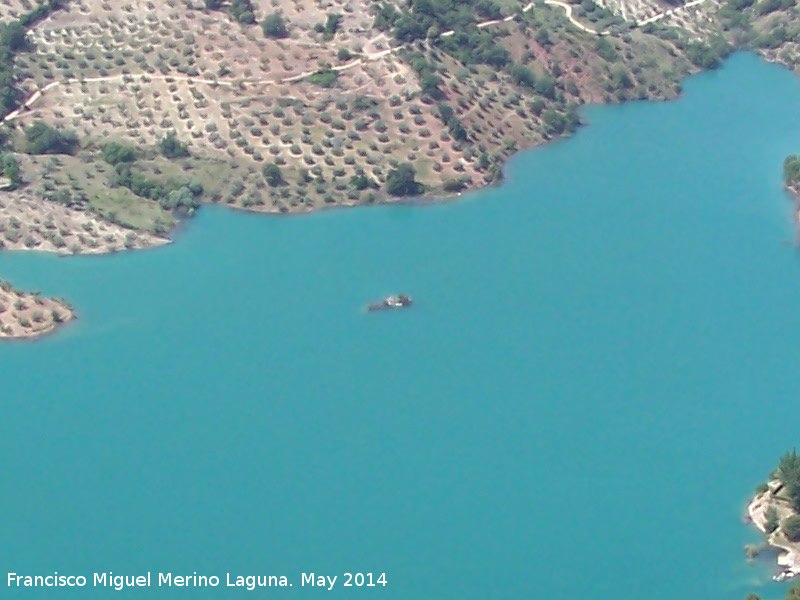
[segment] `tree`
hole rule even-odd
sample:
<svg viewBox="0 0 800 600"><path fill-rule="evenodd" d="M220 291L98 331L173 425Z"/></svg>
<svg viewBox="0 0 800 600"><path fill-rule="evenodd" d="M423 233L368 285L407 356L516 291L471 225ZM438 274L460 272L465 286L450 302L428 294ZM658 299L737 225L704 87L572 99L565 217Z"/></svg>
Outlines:
<svg viewBox="0 0 800 600"><path fill-rule="evenodd" d="M618 57L618 53L610 41L605 37L598 37L595 46L595 52L605 60L611 62L615 61Z"/></svg>
<svg viewBox="0 0 800 600"><path fill-rule="evenodd" d="M397 168L390 171L387 177L386 184L386 190L390 195L397 196L409 196L421 194L424 190L424 186L415 180L416 173L414 167L409 163L402 163Z"/></svg>
<svg viewBox="0 0 800 600"><path fill-rule="evenodd" d="M712 69L718 67L723 59L731 52L731 47L722 36L714 36L708 44L700 41L694 41L687 44L686 50L686 54L690 61L700 68L707 69Z"/></svg>
<svg viewBox="0 0 800 600"><path fill-rule="evenodd" d="M280 167L274 163L265 164L262 170L264 176L268 184L272 187L276 187L285 183Z"/></svg>
<svg viewBox="0 0 800 600"><path fill-rule="evenodd" d="M176 132L173 130L160 140L159 144L159 148L163 156L171 159L189 156L189 151L187 146L178 140Z"/></svg>
<svg viewBox="0 0 800 600"><path fill-rule="evenodd" d="M338 13L332 13L328 15L328 16L325 24L323 28L323 38L327 41L332 40L336 33L340 24L342 19L342 15Z"/></svg>
<svg viewBox="0 0 800 600"><path fill-rule="evenodd" d="M341 47L337 52L337 59L340 61L346 61L353 57L352 56L351 52L346 48L345 47Z"/></svg>
<svg viewBox="0 0 800 600"><path fill-rule="evenodd" d="M332 87L336 84L338 77L338 72L328 68L317 71L308 77L308 81L313 84L328 88Z"/></svg>
<svg viewBox="0 0 800 600"><path fill-rule="evenodd" d="M800 156L796 155L793 155L786 158L784 162L784 180L787 185L796 185L800 184Z"/></svg>
<svg viewBox="0 0 800 600"><path fill-rule="evenodd" d="M438 104L439 115L443 123L447 124L450 119L454 116L454 110L446 103L443 102Z"/></svg>
<svg viewBox="0 0 800 600"><path fill-rule="evenodd" d="M775 531L779 526L779 516L776 508L771 504L766 511L765 516L765 528L767 533L771 533Z"/></svg>
<svg viewBox="0 0 800 600"><path fill-rule="evenodd" d="M0 155L0 167L3 176L11 182L11 188L15 189L22 183L22 179L20 171L19 163L15 156L11 154Z"/></svg>
<svg viewBox="0 0 800 600"><path fill-rule="evenodd" d="M13 52L23 49L28 44L25 35L25 28L17 21L12 21L7 23L0 25L0 45L4 46Z"/></svg>
<svg viewBox="0 0 800 600"><path fill-rule="evenodd" d="M102 153L103 159L110 164L115 165L119 163L132 162L136 159L136 151L133 147L122 144L112 142L103 146Z"/></svg>
<svg viewBox="0 0 800 600"><path fill-rule="evenodd" d="M540 45L544 47L550 46L552 43L548 31L543 25L537 32L535 36L535 41Z"/></svg>
<svg viewBox="0 0 800 600"><path fill-rule="evenodd" d="M288 31L282 15L276 11L266 16L261 25L265 36L271 38L284 38L288 36Z"/></svg>
<svg viewBox="0 0 800 600"><path fill-rule="evenodd" d="M255 23L254 9L251 0L232 0L230 7L230 12L232 17L239 22L243 24L251 24Z"/></svg>
<svg viewBox="0 0 800 600"><path fill-rule="evenodd" d="M369 187L372 181L365 175L363 169L358 168L357 173L350 178L350 185L354 187L355 189L360 191L365 189Z"/></svg>
<svg viewBox="0 0 800 600"><path fill-rule="evenodd" d="M559 134L564 132L567 127L567 120L565 116L554 109L547 109L542 116L548 133L553 134Z"/></svg>
<svg viewBox="0 0 800 600"><path fill-rule="evenodd" d="M439 76L433 73L424 73L420 78L420 83L423 93L435 99L441 99L444 95L439 86L444 82Z"/></svg>
<svg viewBox="0 0 800 600"><path fill-rule="evenodd" d="M52 127L41 121L36 121L25 130L25 152L31 154L71 154L77 145L77 138L73 132L67 131L60 131Z"/></svg>
<svg viewBox="0 0 800 600"><path fill-rule="evenodd" d="M792 515L783 522L782 527L783 532L789 540L795 542L800 541L800 515Z"/></svg>
<svg viewBox="0 0 800 600"><path fill-rule="evenodd" d="M515 84L530 88L534 88L536 82L536 78L533 72L528 68L519 64L515 64L511 66L510 74Z"/></svg>
<svg viewBox="0 0 800 600"><path fill-rule="evenodd" d="M205 8L209 10L216 10L222 7L222 0L205 0Z"/></svg>
<svg viewBox="0 0 800 600"><path fill-rule="evenodd" d="M447 123L450 133L453 138L458 141L466 141L468 138L468 134L461 121L457 116L454 115L450 117Z"/></svg>
<svg viewBox="0 0 800 600"><path fill-rule="evenodd" d="M800 458L797 454L795 449L790 452L786 452L782 457L774 474L777 479L781 482L793 499L797 496L800 489Z"/></svg>

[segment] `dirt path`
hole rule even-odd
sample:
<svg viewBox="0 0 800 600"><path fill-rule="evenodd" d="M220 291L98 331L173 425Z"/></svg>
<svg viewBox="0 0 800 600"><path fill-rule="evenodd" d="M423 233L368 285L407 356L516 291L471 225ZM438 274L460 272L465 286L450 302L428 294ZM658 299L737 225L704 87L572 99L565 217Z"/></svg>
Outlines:
<svg viewBox="0 0 800 600"><path fill-rule="evenodd" d="M231 87L241 85L268 85L292 83L309 77L317 71L313 70L289 77L269 80L241 79L235 82L184 76L140 74L136 75L117 75L87 78L73 78L61 81L55 81L36 91L18 108L0 120L1 125L18 118L22 112L30 108L47 92L61 85L118 81L127 78L144 80L179 81ZM546 5L563 7L570 22L584 32L599 36L609 35L609 31L598 31L583 24L573 17L573 6L560 0L543 0ZM332 71L344 71L394 53L402 47L398 46L369 54L344 65L332 67ZM699 5L706 0L693 0L686 4L666 11L637 23L638 26L646 25L671 15L677 11ZM476 24L481 29L492 25L514 21L515 15L510 15L502 19L487 20ZM522 10L523 14L534 8L534 2L530 2ZM455 34L454 29L442 33L439 37L449 37Z"/></svg>
<svg viewBox="0 0 800 600"><path fill-rule="evenodd" d="M560 6L565 10L567 18L578 28L588 33L599 36L608 35L609 31L598 31L583 24L576 19L574 17L572 13L573 7L559 0L544 0L545 4L553 6Z"/></svg>
<svg viewBox="0 0 800 600"><path fill-rule="evenodd" d="M706 0L693 0L685 4L666 11L637 23L638 26L643 26L657 21L661 19L671 15L683 9L687 9L702 4Z"/></svg>

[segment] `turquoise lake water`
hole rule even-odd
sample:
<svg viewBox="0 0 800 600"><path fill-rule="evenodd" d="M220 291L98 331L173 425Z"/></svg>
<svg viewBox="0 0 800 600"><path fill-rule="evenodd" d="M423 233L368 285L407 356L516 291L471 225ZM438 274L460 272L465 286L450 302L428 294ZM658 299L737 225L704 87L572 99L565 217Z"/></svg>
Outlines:
<svg viewBox="0 0 800 600"><path fill-rule="evenodd" d="M759 537L740 522L747 497L785 450L796 444L800 417L800 264L789 196L781 188L784 155L800 151L800 78L749 54L737 54L721 70L691 78L680 101L591 108L584 113L591 125L569 140L523 153L510 162L504 186L468 195L458 202L425 207L377 207L279 219L205 208L167 248L110 256L61 259L36 254L0 253L0 275L23 287L70 298L81 319L45 341L0 345L2 383L0 571L28 574L173 573L237 574L286 574L294 588L256 591L291 598L324 593L300 586L300 573L386 572L386 588L336 588L330 594L375 598L739 600L754 591L766 599L781 598L786 586L770 582L771 563L746 566L741 548ZM243 590L152 588L116 593L130 598L234 597ZM410 311L367 315L362 305L392 292L408 292L419 301ZM108 589L7 590L3 598L107 598Z"/></svg>

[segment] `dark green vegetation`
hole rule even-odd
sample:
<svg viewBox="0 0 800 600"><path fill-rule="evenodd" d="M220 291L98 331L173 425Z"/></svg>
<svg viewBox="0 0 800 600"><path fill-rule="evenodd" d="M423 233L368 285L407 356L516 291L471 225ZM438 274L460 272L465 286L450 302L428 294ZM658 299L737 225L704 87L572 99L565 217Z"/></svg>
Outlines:
<svg viewBox="0 0 800 600"><path fill-rule="evenodd" d="M137 196L157 202L164 210L193 209L199 206L199 199L203 192L203 186L199 182L182 179L164 182L148 177L139 171L131 163L118 163L111 181L113 186L120 186L128 189Z"/></svg>
<svg viewBox="0 0 800 600"><path fill-rule="evenodd" d="M784 180L787 186L797 187L800 186L800 156L796 155L793 155L786 158L784 162Z"/></svg>
<svg viewBox="0 0 800 600"><path fill-rule="evenodd" d="M135 161L136 157L136 149L130 146L113 142L103 146L102 151L103 159L111 165L116 165L120 163L126 163Z"/></svg>
<svg viewBox="0 0 800 600"><path fill-rule="evenodd" d="M11 21L0 24L0 117L4 117L18 106L19 98L19 93L15 86L14 61L15 54L28 50L25 34L26 29L55 10L63 6L65 0L49 0L24 14L15 21Z"/></svg>
<svg viewBox="0 0 800 600"><path fill-rule="evenodd" d="M408 43L427 38L465 64L487 64L496 67L505 67L510 61L509 51L495 42L497 37L490 32L476 27L480 20L500 18L502 14L498 5L491 0L481 0L476 3L470 0L411 0L411 11L400 13L387 5L378 5L375 10L375 18L374 25L379 29L392 29L393 35L399 42ZM454 34L447 37L439 37L442 32L453 30Z"/></svg>
<svg viewBox="0 0 800 600"><path fill-rule="evenodd" d="M77 138L74 132L66 131L60 131L52 127L41 121L36 121L25 130L25 140L24 151L29 154L72 154L76 149L78 142Z"/></svg>
<svg viewBox="0 0 800 600"><path fill-rule="evenodd" d="M324 41L329 41L333 39L337 31L342 19L342 15L338 13L329 14L325 23L324 24L320 23L315 26L315 32L323 34Z"/></svg>
<svg viewBox="0 0 800 600"><path fill-rule="evenodd" d="M175 131L172 131L159 141L159 149L163 156L170 159L177 158L186 157L190 154L187 146L177 139L177 135Z"/></svg>
<svg viewBox="0 0 800 600"><path fill-rule="evenodd" d="M308 81L313 84L328 88L333 87L336 83L338 79L338 72L329 68L317 71L308 77Z"/></svg>
<svg viewBox="0 0 800 600"><path fill-rule="evenodd" d="M721 27L734 42L739 47L750 49L775 49L789 42L800 42L800 30L797 26L793 26L790 20L785 18L763 18L780 11L791 11L795 6L795 0L728 0L720 9L717 14Z"/></svg>
<svg viewBox="0 0 800 600"><path fill-rule="evenodd" d="M232 0L229 8L231 16L240 23L249 25L255 23L255 18L254 9L251 0Z"/></svg>
<svg viewBox="0 0 800 600"><path fill-rule="evenodd" d="M718 67L724 59L732 52L733 48L725 39L720 36L715 36L709 43L699 42L690 42L686 48L687 57L698 67L704 69L713 69Z"/></svg>
<svg viewBox="0 0 800 600"><path fill-rule="evenodd" d="M11 154L0 154L0 176L7 178L11 185L5 189L15 189L22 183L22 179L20 171L19 163L15 157Z"/></svg>
<svg viewBox="0 0 800 600"><path fill-rule="evenodd" d="M288 30L282 16L279 12L275 12L266 16L266 17L261 24L264 35L270 38L280 39L288 36Z"/></svg>
<svg viewBox="0 0 800 600"><path fill-rule="evenodd" d="M251 0L231 0L228 9L232 18L242 24L247 25L253 24L256 20L255 13ZM219 10L223 8L225 3L221 0L205 0L204 5L206 10Z"/></svg>
<svg viewBox="0 0 800 600"><path fill-rule="evenodd" d="M782 457L778 466L773 475L782 485L784 491L792 502L795 509L800 511L800 455L799 457L795 450L787 453Z"/></svg>
<svg viewBox="0 0 800 600"><path fill-rule="evenodd" d="M386 183L386 190L390 195L397 196L412 196L421 194L424 190L424 186L415 179L416 175L414 167L409 163L403 163L393 170L389 172Z"/></svg>
<svg viewBox="0 0 800 600"><path fill-rule="evenodd" d="M789 540L795 542L800 541L800 516L794 515L787 518L782 525L783 532Z"/></svg>
<svg viewBox="0 0 800 600"><path fill-rule="evenodd" d="M276 163L270 163L263 166L262 172L267 183L272 187L276 187L285 183L281 169Z"/></svg>

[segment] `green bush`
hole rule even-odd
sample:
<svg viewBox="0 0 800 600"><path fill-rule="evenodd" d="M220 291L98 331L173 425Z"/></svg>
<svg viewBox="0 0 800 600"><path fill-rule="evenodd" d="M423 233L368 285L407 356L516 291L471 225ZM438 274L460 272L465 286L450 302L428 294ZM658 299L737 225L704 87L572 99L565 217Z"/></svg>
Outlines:
<svg viewBox="0 0 800 600"><path fill-rule="evenodd" d="M786 158L784 162L784 179L786 184L795 186L800 185L800 155L793 155Z"/></svg>
<svg viewBox="0 0 800 600"><path fill-rule="evenodd" d="M77 146L77 138L74 132L68 131L60 131L52 127L41 121L36 121L25 130L25 144L24 149L27 154L72 154Z"/></svg>
<svg viewBox="0 0 800 600"><path fill-rule="evenodd" d="M15 156L11 154L2 154L0 157L0 171L4 177L10 180L12 189L16 189L22 182L19 163Z"/></svg>
<svg viewBox="0 0 800 600"><path fill-rule="evenodd" d="M251 0L231 0L230 11L232 17L239 22L243 24L251 24L255 23L254 9Z"/></svg>
<svg viewBox="0 0 800 600"><path fill-rule="evenodd" d="M308 79L310 83L327 88L333 87L336 83L338 78L338 73L330 69L322 69L310 75Z"/></svg>
<svg viewBox="0 0 800 600"><path fill-rule="evenodd" d="M110 164L114 165L126 162L133 162L136 158L136 149L130 146L114 142L112 142L102 147L102 155L104 160Z"/></svg>
<svg viewBox="0 0 800 600"><path fill-rule="evenodd" d="M390 195L397 196L409 196L421 194L424 190L424 186L415 179L416 173L414 167L409 163L404 163L389 172L386 182L386 190Z"/></svg>
<svg viewBox="0 0 800 600"><path fill-rule="evenodd" d="M510 70L510 75L515 84L533 89L536 83L536 78L533 72L529 68L519 64L513 64Z"/></svg>
<svg viewBox="0 0 800 600"><path fill-rule="evenodd" d="M779 526L779 516L776 508L772 505L770 505L767 510L765 514L765 528L767 533L771 533L775 531Z"/></svg>
<svg viewBox="0 0 800 600"><path fill-rule="evenodd" d="M697 66L704 69L712 69L718 67L726 56L730 53L731 49L730 45L721 37L717 36L707 44L703 42L695 41L689 43L686 48L686 54L690 61Z"/></svg>
<svg viewBox="0 0 800 600"><path fill-rule="evenodd" d="M281 169L276 163L268 163L262 168L262 172L268 184L272 187L276 187L285 183Z"/></svg>
<svg viewBox="0 0 800 600"><path fill-rule="evenodd" d="M785 520L782 525L782 530L783 532L789 540L795 542L800 541L800 516L796 515L792 515Z"/></svg>
<svg viewBox="0 0 800 600"><path fill-rule="evenodd" d="M282 15L277 12L273 12L264 19L261 24L265 37L280 39L288 36L288 31Z"/></svg>
<svg viewBox="0 0 800 600"><path fill-rule="evenodd" d="M189 156L189 151L187 146L178 140L176 132L173 130L160 140L159 145L159 149L163 156L171 159Z"/></svg>
<svg viewBox="0 0 800 600"><path fill-rule="evenodd" d="M602 36L597 38L595 45L595 50L597 54L610 63L618 59L618 54L615 48L607 38Z"/></svg>
<svg viewBox="0 0 800 600"><path fill-rule="evenodd" d="M323 28L323 38L327 41L332 40L336 33L338 29L342 19L342 15L338 13L332 13L328 15L328 16L325 24Z"/></svg>

